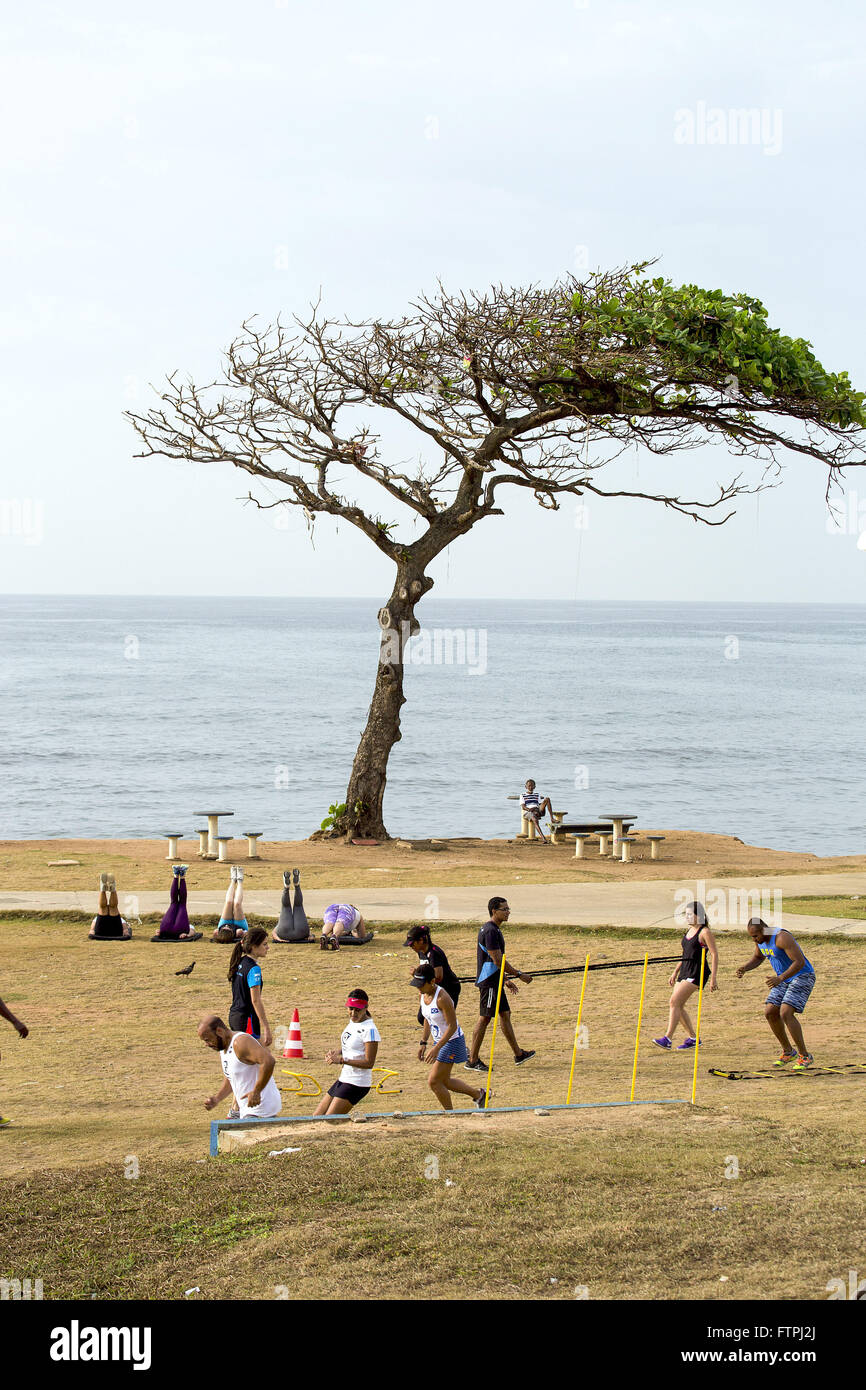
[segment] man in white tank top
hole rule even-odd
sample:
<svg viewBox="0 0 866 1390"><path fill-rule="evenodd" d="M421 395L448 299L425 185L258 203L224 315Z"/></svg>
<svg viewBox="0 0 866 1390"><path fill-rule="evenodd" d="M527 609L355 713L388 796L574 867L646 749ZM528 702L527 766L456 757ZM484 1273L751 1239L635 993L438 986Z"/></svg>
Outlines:
<svg viewBox="0 0 866 1390"><path fill-rule="evenodd" d="M282 1099L273 1077L275 1062L273 1055L249 1034L233 1031L217 1016L212 1014L205 1017L198 1029L198 1035L209 1048L219 1052L225 1080L219 1091L205 1100L205 1109L212 1110L232 1093L241 1119L271 1118L279 1114L282 1108Z"/></svg>

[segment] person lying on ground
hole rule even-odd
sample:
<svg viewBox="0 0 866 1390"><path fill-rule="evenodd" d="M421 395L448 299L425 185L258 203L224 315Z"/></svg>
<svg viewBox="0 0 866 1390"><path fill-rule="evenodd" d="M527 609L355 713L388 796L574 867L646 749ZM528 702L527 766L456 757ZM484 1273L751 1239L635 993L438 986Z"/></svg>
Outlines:
<svg viewBox="0 0 866 1390"><path fill-rule="evenodd" d="M303 894L300 884L300 870L297 868L284 871L284 886L282 895L280 916L276 927L272 935L272 940L277 943L295 943L308 941L310 937L310 928L303 904ZM294 885L294 899L291 893Z"/></svg>
<svg viewBox="0 0 866 1390"><path fill-rule="evenodd" d="M479 931L477 942L477 985L480 996L480 1017L473 1034L470 1059L465 1063L466 1069L486 1071L488 1067L480 1060L479 1051L489 1023L496 1016L500 971L505 948L505 943L501 928L511 914L505 898L497 896L490 899L488 905L489 919ZM535 1055L535 1051L522 1050L518 1044L510 1018L510 1010L506 990L518 994L518 987L513 981L517 978L527 984L532 983L532 976L515 968L506 958L505 962L503 987L499 1007L499 1025L512 1050L516 1064L521 1064Z"/></svg>
<svg viewBox="0 0 866 1390"><path fill-rule="evenodd" d="M11 1012L1 998L0 1001L0 1016L8 1021L16 1030L19 1036L22 1040L28 1037L29 1031L28 1027ZM9 1127L13 1122L9 1119L4 1117L0 1113L0 1128Z"/></svg>
<svg viewBox="0 0 866 1390"><path fill-rule="evenodd" d="M687 1050L695 1047L697 1042L695 1030L690 1017L685 1008L686 1001L701 987L701 960L704 959L703 986L710 984L710 992L717 991L718 947L709 925L704 907L700 902L692 902L686 910L686 930L681 940L682 960L672 973L669 982L673 989L670 999L669 1017L667 1034L652 1040L656 1045L666 1050L672 1047L675 1031L682 1023L686 1036L676 1050Z"/></svg>
<svg viewBox="0 0 866 1390"><path fill-rule="evenodd" d="M536 790L536 783L530 778L525 784L525 790L519 798L523 816L534 824L542 841L547 843L547 839L541 828L541 818L546 812L553 822L553 810L549 798L543 798Z"/></svg>
<svg viewBox="0 0 866 1390"><path fill-rule="evenodd" d="M375 1063L381 1037L369 1011L369 997L363 989L352 990L345 1003L349 1013L349 1021L342 1034L340 1050L329 1050L324 1054L328 1065L342 1065L339 1076L321 1100L314 1114L345 1114L367 1095L372 1085L372 1069Z"/></svg>
<svg viewBox="0 0 866 1390"><path fill-rule="evenodd" d="M129 940L132 935L132 929L119 912L115 876L107 873L100 873L97 915L94 918L88 935L90 939L102 939Z"/></svg>
<svg viewBox="0 0 866 1390"><path fill-rule="evenodd" d="M321 941L321 950L338 949L341 938L353 938L357 941L363 941L367 936L364 920L359 910L350 904L336 903L327 907L323 915L323 923Z"/></svg>
<svg viewBox="0 0 866 1390"><path fill-rule="evenodd" d="M219 923L212 936L213 942L230 943L241 938L248 929L243 902L243 891L244 869L239 866L231 866L229 883L223 910Z"/></svg>
<svg viewBox="0 0 866 1390"><path fill-rule="evenodd" d="M424 1021L424 1030L419 1044L418 1059L430 1065L428 1084L445 1110L453 1110L451 1092L471 1096L477 1108L484 1108L487 1091L472 1086L452 1076L453 1065L466 1062L468 1055L465 1037L458 1021L453 1001L443 987L436 983L434 967L428 963L419 963L409 983L420 991L421 1011Z"/></svg>
<svg viewBox="0 0 866 1390"><path fill-rule="evenodd" d="M209 1048L219 1052L224 1079L219 1091L207 1098L204 1103L209 1112L232 1093L235 1107L228 1117L241 1119L270 1118L278 1115L282 1108L282 1097L273 1078L275 1060L272 1054L255 1038L243 1032L234 1032L214 1013L203 1018L197 1033Z"/></svg>
<svg viewBox="0 0 866 1390"><path fill-rule="evenodd" d="M816 982L814 968L791 933L781 928L771 928L760 918L750 918L747 929L755 948L753 955L747 963L736 970L737 978L758 967L764 959L768 960L774 973L765 979L771 987L765 1002L765 1018L783 1050L774 1065L782 1067L790 1064L793 1071L805 1070L813 1065L813 1056L807 1050L801 1024L795 1015L802 1014Z"/></svg>
<svg viewBox="0 0 866 1390"><path fill-rule="evenodd" d="M188 865L174 865L170 897L170 906L162 918L158 932L151 940L180 940L189 941L201 939L203 933L194 931L189 922L187 907L187 887L186 874Z"/></svg>

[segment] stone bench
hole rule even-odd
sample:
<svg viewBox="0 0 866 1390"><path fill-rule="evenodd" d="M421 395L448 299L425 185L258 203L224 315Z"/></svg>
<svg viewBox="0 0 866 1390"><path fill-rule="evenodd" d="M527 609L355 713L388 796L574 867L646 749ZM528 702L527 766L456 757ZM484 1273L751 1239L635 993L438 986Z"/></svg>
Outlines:
<svg viewBox="0 0 866 1390"><path fill-rule="evenodd" d="M660 859L659 844L664 841L666 837L662 835L648 835L647 839L651 847L651 859L656 860Z"/></svg>
<svg viewBox="0 0 866 1390"><path fill-rule="evenodd" d="M177 860L181 857L178 852L178 842L183 836L183 832L161 832L162 836L168 840L168 853L166 856L166 860Z"/></svg>
<svg viewBox="0 0 866 1390"><path fill-rule="evenodd" d="M264 832L250 832L246 831L242 833L247 840L248 844L248 858L253 859L259 858L257 847L257 842L262 836Z"/></svg>

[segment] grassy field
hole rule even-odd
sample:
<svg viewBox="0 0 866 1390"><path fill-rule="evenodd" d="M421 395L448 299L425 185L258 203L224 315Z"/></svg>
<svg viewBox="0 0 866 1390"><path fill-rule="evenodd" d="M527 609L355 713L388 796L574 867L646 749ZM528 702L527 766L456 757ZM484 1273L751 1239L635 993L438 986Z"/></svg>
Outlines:
<svg viewBox="0 0 866 1390"><path fill-rule="evenodd" d="M697 1106L388 1121L338 1127L301 1126L274 1146L298 1145L302 1152L270 1159L269 1144L248 1154L207 1158L209 1121L202 1102L221 1080L217 1059L195 1038L196 1023L205 1010L228 1011L228 950L203 942L172 947L86 943L81 923L7 921L2 923L3 969L0 993L32 1030L24 1042L3 1024L0 1107L16 1124L0 1134L0 1217L5 1233L2 1276L42 1278L46 1297L179 1297L196 1285L204 1297L238 1296L345 1297L372 1282L382 1296L572 1298L580 1285L593 1297L824 1298L827 1280L866 1267L866 1145L863 1138L864 1078L780 1075L765 1081L731 1082L707 1076L708 1066L733 1069L767 1065L776 1047L763 1019L764 970L736 982L732 970L748 955L741 939L721 938L721 990L706 1000ZM414 1048L416 995L407 984L414 956L400 946L406 929L387 923L364 950L324 954L311 947L273 947L264 963L265 997L273 1025L287 1024L294 1006L300 1011L308 1071L325 1087L335 1075L321 1058L340 1038L347 989L364 985L383 1037L381 1062L398 1070L399 1097L365 1101L367 1110L435 1108ZM518 1040L538 1055L519 1069L498 1042L493 1082L498 1106L564 1102L580 976L566 975L525 985L513 1004ZM591 974L584 1009L589 1047L578 1052L575 1101L628 1099L641 975L639 968ZM866 1060L862 1004L863 942L826 938L805 942L819 981L803 1021L817 1061ZM508 932L509 953L524 969L623 958L671 954L670 935L519 927ZM665 1028L669 965L649 970L637 1089L641 1101L689 1096L692 1055L660 1053L649 1040ZM474 932L442 924L435 932L460 975L474 972ZM459 1013L467 1030L474 1020L476 992L465 985ZM316 1102L286 1098L285 1113L310 1113ZM791 1211L804 1235L791 1259ZM195 959L190 978L173 973Z"/></svg>
<svg viewBox="0 0 866 1390"><path fill-rule="evenodd" d="M784 901L784 911L793 914L843 918L850 920L866 920L866 894L853 896L841 895L827 897L815 896L786 897Z"/></svg>

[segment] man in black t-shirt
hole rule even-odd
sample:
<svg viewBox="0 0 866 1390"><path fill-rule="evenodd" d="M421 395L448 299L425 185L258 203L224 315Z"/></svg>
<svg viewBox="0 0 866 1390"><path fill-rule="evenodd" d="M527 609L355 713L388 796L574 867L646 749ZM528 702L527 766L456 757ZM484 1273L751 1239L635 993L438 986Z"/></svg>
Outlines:
<svg viewBox="0 0 866 1390"><path fill-rule="evenodd" d="M490 1020L495 1016L500 972L505 943L501 927L508 919L510 912L506 899L494 896L488 903L489 920L479 931L477 943L477 974L476 983L480 993L480 1018L473 1035L469 1060L464 1064L468 1070L487 1070L479 1058L479 1051ZM527 984L532 982L532 976L517 970L506 958L505 975L499 1009L500 1026L514 1054L515 1063L520 1064L535 1055L534 1051L523 1051L517 1043L510 1017L510 1008L505 991L518 992L513 980L517 978Z"/></svg>

